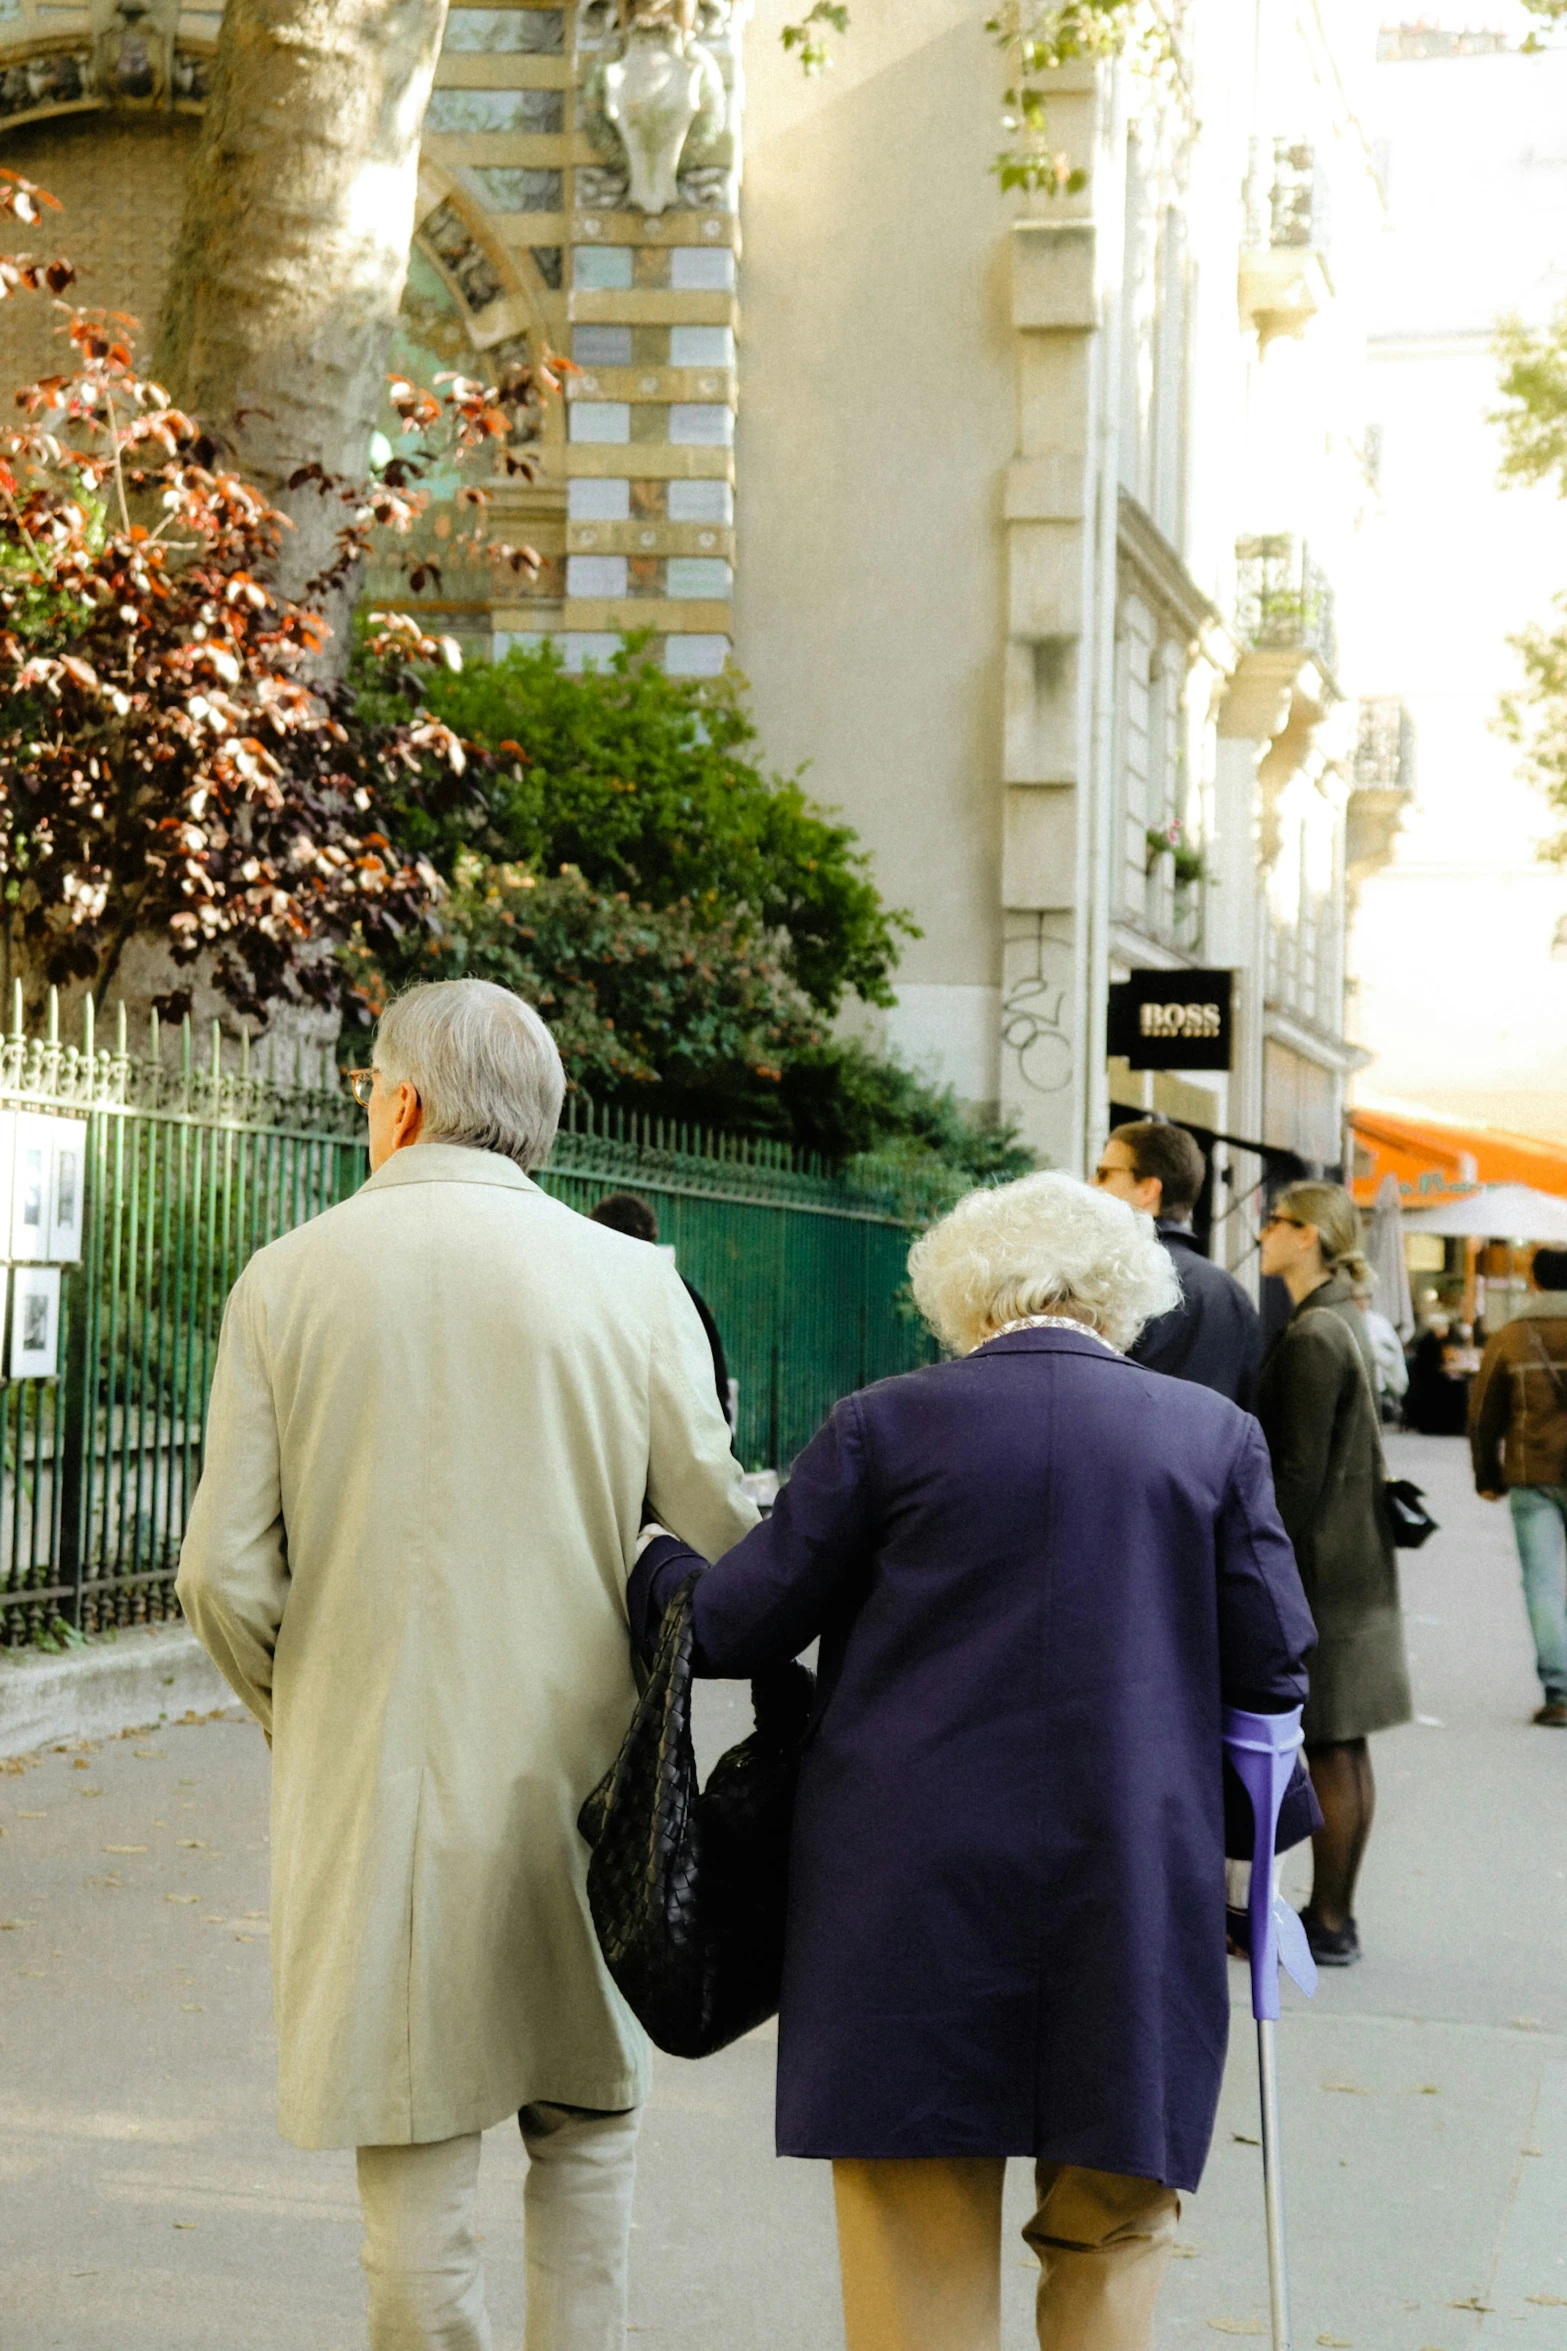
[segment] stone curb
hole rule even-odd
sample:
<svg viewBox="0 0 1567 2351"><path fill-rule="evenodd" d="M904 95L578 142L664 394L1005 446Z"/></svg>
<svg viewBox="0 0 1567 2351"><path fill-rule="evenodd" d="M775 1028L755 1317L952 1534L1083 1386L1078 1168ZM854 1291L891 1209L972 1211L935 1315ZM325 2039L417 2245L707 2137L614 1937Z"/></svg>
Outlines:
<svg viewBox="0 0 1567 2351"><path fill-rule="evenodd" d="M0 1758L12 1758L61 1741L111 1737L193 1712L204 1715L238 1703L185 1625L167 1625L123 1631L113 1640L97 1638L62 1655L33 1652L0 1653Z"/></svg>

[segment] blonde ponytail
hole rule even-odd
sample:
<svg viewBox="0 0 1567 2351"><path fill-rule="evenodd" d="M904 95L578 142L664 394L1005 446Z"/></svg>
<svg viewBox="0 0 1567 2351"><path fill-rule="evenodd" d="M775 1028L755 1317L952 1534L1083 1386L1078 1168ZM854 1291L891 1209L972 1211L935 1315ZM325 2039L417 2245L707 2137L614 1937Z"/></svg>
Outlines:
<svg viewBox="0 0 1567 2351"><path fill-rule="evenodd" d="M1330 1274L1339 1275L1355 1285L1373 1286L1374 1278L1363 1251L1359 1213L1351 1196L1342 1186L1322 1181L1305 1181L1291 1185L1275 1202L1279 1212L1317 1231L1324 1267Z"/></svg>

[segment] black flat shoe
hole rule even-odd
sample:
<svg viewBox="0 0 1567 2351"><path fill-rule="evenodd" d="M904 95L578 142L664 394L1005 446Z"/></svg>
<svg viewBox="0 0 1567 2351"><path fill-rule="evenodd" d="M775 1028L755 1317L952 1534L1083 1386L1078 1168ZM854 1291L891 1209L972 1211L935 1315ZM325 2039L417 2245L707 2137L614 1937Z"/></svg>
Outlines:
<svg viewBox="0 0 1567 2351"><path fill-rule="evenodd" d="M1307 1908L1300 1915L1312 1955L1319 1967L1347 1967L1359 1962L1362 1956L1356 1923L1351 1919L1344 1928L1335 1930L1324 1927Z"/></svg>

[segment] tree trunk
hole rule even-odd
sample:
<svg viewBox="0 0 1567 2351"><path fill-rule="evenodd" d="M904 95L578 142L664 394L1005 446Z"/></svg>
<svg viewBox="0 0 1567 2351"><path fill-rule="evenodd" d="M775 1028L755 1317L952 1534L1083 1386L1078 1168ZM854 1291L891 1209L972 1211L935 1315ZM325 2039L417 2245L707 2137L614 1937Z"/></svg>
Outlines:
<svg viewBox="0 0 1567 2351"><path fill-rule="evenodd" d="M280 566L280 585L294 594L330 561L344 510L314 489L286 490L289 475L306 463L362 482L383 393L389 342L404 287L413 223L420 132L445 24L446 0L228 0L158 336L155 371L177 402L198 416L239 468L293 518ZM333 598L327 668L340 674L347 657L351 590Z"/></svg>

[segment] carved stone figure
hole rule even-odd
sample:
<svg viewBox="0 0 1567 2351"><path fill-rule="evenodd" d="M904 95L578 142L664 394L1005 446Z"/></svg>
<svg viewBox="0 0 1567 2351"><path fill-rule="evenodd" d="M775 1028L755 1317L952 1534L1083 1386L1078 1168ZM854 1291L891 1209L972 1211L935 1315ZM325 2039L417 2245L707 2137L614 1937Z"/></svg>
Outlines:
<svg viewBox="0 0 1567 2351"><path fill-rule="evenodd" d="M620 0L606 50L595 62L584 82L584 124L605 156L623 161L629 176L629 202L646 213L659 214L682 200L678 177L682 161L698 163L710 154L727 126L727 96L717 58L696 36L698 0ZM703 14L703 30L720 28L730 13L710 0Z"/></svg>
<svg viewBox="0 0 1567 2351"><path fill-rule="evenodd" d="M157 105L167 103L174 78L174 45L180 0L88 0L91 49L89 88L92 94L112 102Z"/></svg>

